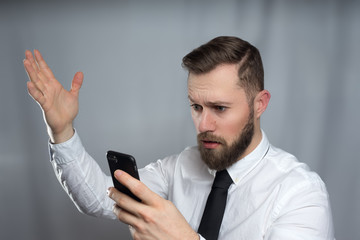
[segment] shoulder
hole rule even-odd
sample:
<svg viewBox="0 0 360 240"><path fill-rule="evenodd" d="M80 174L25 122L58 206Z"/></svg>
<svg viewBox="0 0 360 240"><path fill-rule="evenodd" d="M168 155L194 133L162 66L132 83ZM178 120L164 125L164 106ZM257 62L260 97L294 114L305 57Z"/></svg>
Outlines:
<svg viewBox="0 0 360 240"><path fill-rule="evenodd" d="M325 235L324 239L329 239L328 236L332 236L332 217L329 196L325 184L317 173L313 171L304 163L299 162L296 157L280 149L272 147L267 162L276 173L273 179L275 184L274 190L275 196L274 203L270 217L271 222L281 222L282 225L271 224L276 227L271 230L274 236L290 227L299 234L304 236L304 239L315 234ZM295 229L294 225L301 226L309 226L304 228Z"/></svg>
<svg viewBox="0 0 360 240"><path fill-rule="evenodd" d="M308 165L304 163L299 161L295 156L279 148L272 146L271 145L266 159L268 165L276 170L279 178L283 179L282 184L289 182L294 188L294 185L302 185L307 184L316 185L319 187L323 187L324 183L318 174L310 169Z"/></svg>
<svg viewBox="0 0 360 240"><path fill-rule="evenodd" d="M265 171L272 171L273 175L272 182L276 187L275 187L277 194L277 202L274 214L278 216L281 212L294 210L292 208L315 206L324 206L329 207L329 198L325 184L318 174L310 169L306 164L299 161L296 157L289 153L278 148L271 146L267 158L266 157Z"/></svg>

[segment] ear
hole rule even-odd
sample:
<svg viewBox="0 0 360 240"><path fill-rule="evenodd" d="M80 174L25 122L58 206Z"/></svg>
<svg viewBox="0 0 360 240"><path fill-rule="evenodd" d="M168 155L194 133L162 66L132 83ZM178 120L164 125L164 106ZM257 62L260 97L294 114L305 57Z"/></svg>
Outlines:
<svg viewBox="0 0 360 240"><path fill-rule="evenodd" d="M254 100L254 114L256 119L258 119L266 109L270 100L271 96L270 92L267 90L263 90L257 94Z"/></svg>

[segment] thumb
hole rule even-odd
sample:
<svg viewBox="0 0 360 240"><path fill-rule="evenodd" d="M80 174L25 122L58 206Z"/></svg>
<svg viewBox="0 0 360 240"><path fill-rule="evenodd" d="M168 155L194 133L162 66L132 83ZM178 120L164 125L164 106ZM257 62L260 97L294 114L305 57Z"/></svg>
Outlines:
<svg viewBox="0 0 360 240"><path fill-rule="evenodd" d="M77 72L74 76L73 81L72 79L72 84L70 92L74 94L78 95L78 94L83 82L84 74L81 72Z"/></svg>

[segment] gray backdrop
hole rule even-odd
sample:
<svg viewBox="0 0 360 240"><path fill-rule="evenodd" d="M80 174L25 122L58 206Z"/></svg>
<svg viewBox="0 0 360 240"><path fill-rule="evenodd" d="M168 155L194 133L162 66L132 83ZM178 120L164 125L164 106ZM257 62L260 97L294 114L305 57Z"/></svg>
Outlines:
<svg viewBox="0 0 360 240"><path fill-rule="evenodd" d="M9 1L0 3L0 122L0 239L130 239L127 227L120 222L94 218L79 213L56 180L48 160L47 136L40 109L27 93L26 86L27 77L22 65L25 49L39 49L60 81L68 88L74 73L80 70L84 72L85 78L80 97L80 111L75 125L87 149L107 173L105 153L109 148L130 153L137 158L140 167L157 159L180 151L186 146L195 144L195 135L190 116L186 88L186 73L181 67L181 58L192 49L218 35L236 35L249 41L259 48L264 60L266 88L272 93L271 102L262 119L262 126L273 145L280 147L292 153L320 174L327 185L333 210L336 238L346 240L360 239L359 227L360 219L360 162L357 152L359 147L360 99L360 1L253 1L184 1L72 1Z"/></svg>

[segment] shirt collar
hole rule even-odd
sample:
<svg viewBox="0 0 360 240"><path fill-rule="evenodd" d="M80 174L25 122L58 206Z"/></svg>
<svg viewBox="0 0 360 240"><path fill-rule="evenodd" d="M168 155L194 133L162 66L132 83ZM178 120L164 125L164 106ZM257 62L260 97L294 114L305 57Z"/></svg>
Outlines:
<svg viewBox="0 0 360 240"><path fill-rule="evenodd" d="M264 158L269 149L270 144L263 130L261 130L262 134L262 139L258 146L249 154L245 157L239 160L227 169L229 174L236 185L250 172L254 169L257 164Z"/></svg>

